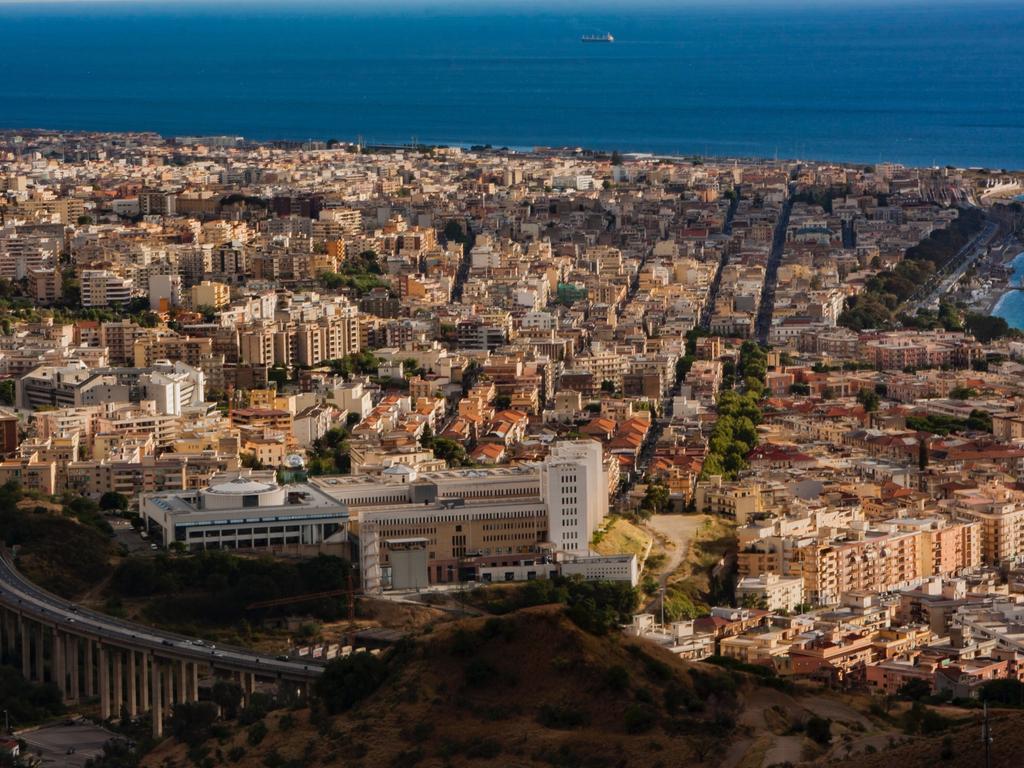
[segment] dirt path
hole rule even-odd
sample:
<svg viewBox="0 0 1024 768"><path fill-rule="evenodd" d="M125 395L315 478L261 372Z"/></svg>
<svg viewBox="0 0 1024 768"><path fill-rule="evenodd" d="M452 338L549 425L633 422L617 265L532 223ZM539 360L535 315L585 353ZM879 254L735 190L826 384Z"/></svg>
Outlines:
<svg viewBox="0 0 1024 768"><path fill-rule="evenodd" d="M654 516L644 524L665 543L666 563L658 575L659 588L664 587L669 579L679 568L685 560L691 541L706 521L712 518L707 515L692 515L667 514ZM659 592L646 607L647 612L660 610L661 593Z"/></svg>

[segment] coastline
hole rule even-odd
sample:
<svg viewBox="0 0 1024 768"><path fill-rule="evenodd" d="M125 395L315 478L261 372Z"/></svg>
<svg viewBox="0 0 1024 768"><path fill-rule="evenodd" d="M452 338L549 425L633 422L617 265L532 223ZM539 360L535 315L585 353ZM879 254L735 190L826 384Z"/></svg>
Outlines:
<svg viewBox="0 0 1024 768"><path fill-rule="evenodd" d="M989 316L1001 317L1006 320L1010 327L1024 330L1024 291L1008 288L1012 284L1020 285L1024 280L1024 250L1020 250L1011 258L1004 261L1004 266L1012 269L1011 275L999 293L990 304L988 310ZM1007 308L1007 302L1014 300L1014 294L1022 294L1015 300L1023 305L1014 313L1010 313L1009 317L1001 313Z"/></svg>

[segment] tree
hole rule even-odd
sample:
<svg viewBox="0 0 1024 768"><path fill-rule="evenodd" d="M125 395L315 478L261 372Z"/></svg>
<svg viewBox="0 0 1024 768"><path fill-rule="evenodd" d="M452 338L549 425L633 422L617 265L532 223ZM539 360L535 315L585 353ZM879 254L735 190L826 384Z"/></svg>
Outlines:
<svg viewBox="0 0 1024 768"><path fill-rule="evenodd" d="M0 405L11 406L15 405L16 395L16 385L14 379L6 379L0 382Z"/></svg>
<svg viewBox="0 0 1024 768"><path fill-rule="evenodd" d="M805 731L808 737L814 741L822 745L828 745L832 741L831 730L831 720L816 716L812 716L807 722L805 726Z"/></svg>
<svg viewBox="0 0 1024 768"><path fill-rule="evenodd" d="M929 681L919 678L911 678L899 688L899 694L900 696L913 701L918 701L931 695L932 690Z"/></svg>
<svg viewBox="0 0 1024 768"><path fill-rule="evenodd" d="M211 692L211 701L221 708L224 717L230 719L234 719L239 713L243 697L241 688L236 684L223 680L219 680L213 684Z"/></svg>
<svg viewBox="0 0 1024 768"><path fill-rule="evenodd" d="M436 437L433 442L433 451L436 458L441 459L447 462L449 466L454 467L463 465L466 461L466 452L464 447L459 443L453 440L441 437Z"/></svg>
<svg viewBox="0 0 1024 768"><path fill-rule="evenodd" d="M428 449L432 447L434 439L433 431L428 423L426 424L420 439L420 443L421 447Z"/></svg>
<svg viewBox="0 0 1024 768"><path fill-rule="evenodd" d="M455 220L451 220L445 224L443 232L445 240L449 242L465 243L467 239L465 231L461 223Z"/></svg>
<svg viewBox="0 0 1024 768"><path fill-rule="evenodd" d="M129 505L129 501L127 497L120 493L112 491L108 491L101 496L99 504L101 510L108 511L117 511L122 512L127 510Z"/></svg>
<svg viewBox="0 0 1024 768"><path fill-rule="evenodd" d="M998 679L986 682L982 686L979 697L982 701L996 703L1005 705L1024 706L1024 684L1014 679Z"/></svg>
<svg viewBox="0 0 1024 768"><path fill-rule="evenodd" d="M972 313L968 313L964 320L964 326L979 342L986 343L1008 335L1010 330L1007 321L1001 317Z"/></svg>
<svg viewBox="0 0 1024 768"><path fill-rule="evenodd" d="M329 713L337 714L347 710L377 690L387 677L387 665L383 659L367 652L357 652L344 657L334 659L327 664L314 686L314 693L323 702Z"/></svg>
<svg viewBox="0 0 1024 768"><path fill-rule="evenodd" d="M602 380L600 387L601 391L608 394L613 394L615 391L615 384L610 380Z"/></svg>
<svg viewBox="0 0 1024 768"><path fill-rule="evenodd" d="M953 388L949 393L949 397L953 399L963 400L967 400L977 396L978 392L975 389L961 385Z"/></svg>
<svg viewBox="0 0 1024 768"><path fill-rule="evenodd" d="M282 365L276 365L267 372L267 380L276 384L279 391L288 383L289 376L287 368Z"/></svg>
<svg viewBox="0 0 1024 768"><path fill-rule="evenodd" d="M647 486L644 497L640 504L641 511L647 512L647 515L664 513L668 510L671 502L669 489L658 479L653 479Z"/></svg>
<svg viewBox="0 0 1024 768"><path fill-rule="evenodd" d="M862 388L858 393L856 398L858 403L860 403L868 413L877 411L880 403L879 395L875 392L866 388Z"/></svg>
<svg viewBox="0 0 1024 768"><path fill-rule="evenodd" d="M218 715L217 705L212 702L182 702L174 705L171 721L171 732L177 740L192 745L196 745L201 743L209 737L210 727L216 722Z"/></svg>

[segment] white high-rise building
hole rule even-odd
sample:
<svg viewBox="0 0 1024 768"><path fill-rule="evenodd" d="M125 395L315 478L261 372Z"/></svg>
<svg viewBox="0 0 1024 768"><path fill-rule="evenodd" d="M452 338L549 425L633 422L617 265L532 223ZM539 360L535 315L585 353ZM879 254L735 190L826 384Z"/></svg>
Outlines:
<svg viewBox="0 0 1024 768"><path fill-rule="evenodd" d="M595 441L560 442L554 445L541 468L541 493L547 508L550 541L557 550L587 552L593 532L608 513L608 496L601 445Z"/></svg>

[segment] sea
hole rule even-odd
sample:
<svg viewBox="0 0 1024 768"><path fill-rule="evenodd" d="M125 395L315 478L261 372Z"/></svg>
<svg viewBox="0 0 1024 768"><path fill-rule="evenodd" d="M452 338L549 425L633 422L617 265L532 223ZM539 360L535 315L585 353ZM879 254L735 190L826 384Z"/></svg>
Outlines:
<svg viewBox="0 0 1024 768"><path fill-rule="evenodd" d="M1011 290L1004 293L992 310L992 315L1000 317L1006 320L1009 326L1013 328L1024 329L1024 291L1018 290ZM1019 285L1024 284L1024 250L1010 263L1013 270L1010 280L1010 284Z"/></svg>
<svg viewBox="0 0 1024 768"><path fill-rule="evenodd" d="M407 6L362 1L352 4L161 4L142 2L0 3L0 129L149 130L168 135L232 134L258 139L359 139L369 143L487 144L506 147L565 146L684 155L791 158L1024 168L1024 2L1017 0L736 2L608 2L602 7L570 0L540 4L480 2ZM580 36L609 32L616 38L612 44L583 44Z"/></svg>

